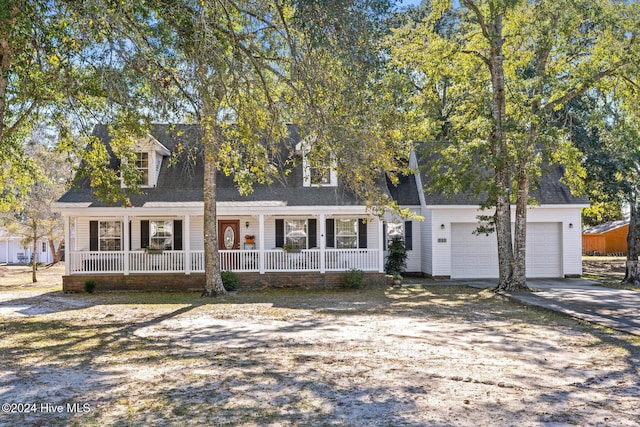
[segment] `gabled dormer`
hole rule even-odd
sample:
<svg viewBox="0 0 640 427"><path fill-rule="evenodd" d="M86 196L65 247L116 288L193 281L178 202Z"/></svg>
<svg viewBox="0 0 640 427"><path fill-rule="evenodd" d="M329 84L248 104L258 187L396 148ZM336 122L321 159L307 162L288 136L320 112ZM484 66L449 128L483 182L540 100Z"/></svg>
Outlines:
<svg viewBox="0 0 640 427"><path fill-rule="evenodd" d="M156 187L161 166L164 158L170 156L170 151L161 143L150 134L136 141L134 147L135 159L135 167L140 171L141 175L140 188L151 188ZM121 186L125 187L124 182Z"/></svg>
<svg viewBox="0 0 640 427"><path fill-rule="evenodd" d="M334 187L338 185L338 181L335 158L330 154L315 156L312 160L310 157L311 146L315 140L315 136L303 140L296 145L296 151L301 153L303 158L302 166L303 168L303 187Z"/></svg>

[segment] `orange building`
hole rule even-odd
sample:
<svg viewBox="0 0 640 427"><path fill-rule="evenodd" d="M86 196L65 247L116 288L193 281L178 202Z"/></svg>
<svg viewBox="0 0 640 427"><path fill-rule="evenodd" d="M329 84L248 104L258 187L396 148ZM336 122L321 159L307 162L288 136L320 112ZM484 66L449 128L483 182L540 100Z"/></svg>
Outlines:
<svg viewBox="0 0 640 427"><path fill-rule="evenodd" d="M615 255L622 256L627 254L627 238L629 223L627 220L620 220L616 221L612 221L584 230L582 236L582 251L583 255Z"/></svg>

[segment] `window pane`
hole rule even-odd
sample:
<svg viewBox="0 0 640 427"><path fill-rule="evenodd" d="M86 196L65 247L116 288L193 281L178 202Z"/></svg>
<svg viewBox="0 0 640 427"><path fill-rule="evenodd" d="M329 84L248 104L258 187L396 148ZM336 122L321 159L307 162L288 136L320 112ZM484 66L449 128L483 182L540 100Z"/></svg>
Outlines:
<svg viewBox="0 0 640 427"><path fill-rule="evenodd" d="M393 239L399 238L404 241L404 222L400 222L398 223L387 223L387 240L389 244Z"/></svg>
<svg viewBox="0 0 640 427"><path fill-rule="evenodd" d="M357 248L358 235L357 234L357 219L339 219L335 221L336 231L336 248Z"/></svg>
<svg viewBox="0 0 640 427"><path fill-rule="evenodd" d="M150 221L150 245L154 248L169 250L172 250L173 244L173 221L169 220L165 221Z"/></svg>
<svg viewBox="0 0 640 427"><path fill-rule="evenodd" d="M148 153L137 153L136 168L140 171L141 175L140 181L140 185L148 185L149 181L148 157Z"/></svg>
<svg viewBox="0 0 640 427"><path fill-rule="evenodd" d="M99 221L99 251L120 251L121 249L122 223L119 221Z"/></svg>
<svg viewBox="0 0 640 427"><path fill-rule="evenodd" d="M306 220L292 219L294 220L285 220L285 244L290 245L294 249L307 249L307 224Z"/></svg>
<svg viewBox="0 0 640 427"><path fill-rule="evenodd" d="M323 185L330 184L330 168L326 167L310 167L310 181L312 185Z"/></svg>

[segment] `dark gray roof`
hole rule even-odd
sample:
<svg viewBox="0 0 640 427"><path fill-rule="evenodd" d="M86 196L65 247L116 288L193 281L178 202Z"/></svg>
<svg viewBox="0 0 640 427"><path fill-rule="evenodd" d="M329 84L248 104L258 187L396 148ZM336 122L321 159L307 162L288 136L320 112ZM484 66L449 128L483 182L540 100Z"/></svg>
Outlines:
<svg viewBox="0 0 640 427"><path fill-rule="evenodd" d="M611 221L601 224L595 226L584 230L582 234L600 234L605 233L624 226L629 224L629 220L617 220L615 221Z"/></svg>
<svg viewBox="0 0 640 427"><path fill-rule="evenodd" d="M387 177L387 187L392 198L401 206L420 206L420 200L416 180L413 174L409 175L400 176L397 185L393 185Z"/></svg>
<svg viewBox="0 0 640 427"><path fill-rule="evenodd" d="M217 201L224 202L235 201L286 201L289 206L318 205L322 206L363 205L364 203L349 190L339 183L338 187L303 187L303 175L302 166L297 166L288 176L283 176L269 185L255 185L253 193L245 196L240 195L232 177L217 173ZM129 194L132 206L141 206L147 202L203 202L203 183L204 169L201 157L197 155L195 164L186 168L187 162L179 162L169 168L169 159L165 157L160 170L156 188L142 188L142 194ZM195 125L153 125L150 134L166 147L170 152L175 152L177 144L185 146L193 146L193 142L199 138L199 128ZM87 179L80 179L74 187L60 198L58 202L90 202L92 207L109 206L109 204L99 201L91 188ZM295 128L290 126L290 137L281 145L286 153L284 157L295 155L294 147L301 140ZM99 124L94 130L94 134L108 145L111 138L108 134L107 127ZM113 155L110 167L118 168L118 161Z"/></svg>
<svg viewBox="0 0 640 427"><path fill-rule="evenodd" d="M535 190L531 192L531 196L540 204L589 204L588 198L574 196L566 185L561 182L564 171L562 167L558 166L547 166L539 180L539 184ZM461 193L451 196L449 196L439 193L425 191L425 199L426 205L478 205L487 197L475 197L471 195ZM430 178L423 170L421 173L421 179L424 186L430 182Z"/></svg>

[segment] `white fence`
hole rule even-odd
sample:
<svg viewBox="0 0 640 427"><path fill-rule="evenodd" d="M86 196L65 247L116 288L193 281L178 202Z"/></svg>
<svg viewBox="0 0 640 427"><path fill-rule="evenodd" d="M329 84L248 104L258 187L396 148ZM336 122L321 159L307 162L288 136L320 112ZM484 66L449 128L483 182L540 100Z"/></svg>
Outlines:
<svg viewBox="0 0 640 427"><path fill-rule="evenodd" d="M379 271L379 251L375 249L327 249L323 251L316 249L286 252L280 249L263 251L262 253L258 250L223 250L219 251L221 269L239 272L279 272L302 271L343 271L351 269L359 269L365 271ZM125 252L102 252L77 251L68 253L69 274L98 273L124 273L126 268L131 273L160 273L205 272L204 251L164 251L157 253L138 251L129 252L128 266L125 266Z"/></svg>

